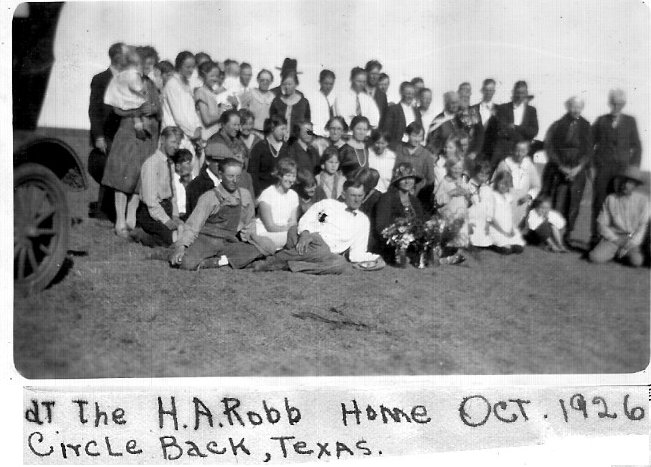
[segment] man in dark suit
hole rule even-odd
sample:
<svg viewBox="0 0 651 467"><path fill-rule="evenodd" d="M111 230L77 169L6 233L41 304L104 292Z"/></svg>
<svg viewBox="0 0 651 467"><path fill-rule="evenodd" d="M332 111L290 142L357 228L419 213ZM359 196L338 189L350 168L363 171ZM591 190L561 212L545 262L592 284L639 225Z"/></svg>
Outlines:
<svg viewBox="0 0 651 467"><path fill-rule="evenodd" d="M380 128L384 131L388 133L390 140L390 148L395 151L400 147L406 129L409 124L415 121L422 125L420 110L412 105L415 97L415 89L414 85L407 81L400 84L401 101L399 103L390 105L382 120L380 122Z"/></svg>
<svg viewBox="0 0 651 467"><path fill-rule="evenodd" d="M457 133L462 130L462 126L458 116L460 105L460 100L458 94L453 91L449 91L443 94L444 106L444 110L436 116L428 129L426 129L427 133L427 149L435 155L438 155L442 153L447 140L452 134Z"/></svg>
<svg viewBox="0 0 651 467"><path fill-rule="evenodd" d="M621 89L610 90L609 99L610 113L597 118L592 127L592 137L594 144L594 160L595 176L593 184L592 223L592 241L598 240L599 236L597 230L597 219L606 197L612 189L611 183L615 176L625 170L627 166L639 167L641 159L641 145L635 119L631 116L623 114L622 111L626 103L626 95Z"/></svg>
<svg viewBox="0 0 651 467"><path fill-rule="evenodd" d="M514 86L511 102L497 106L494 117L490 122L485 135L486 147L492 147L492 152L486 156L494 167L512 152L517 142L525 140L531 142L538 133L538 122L536 109L528 103L534 97L528 94L528 87L526 81L517 81Z"/></svg>
<svg viewBox="0 0 651 467"><path fill-rule="evenodd" d="M367 73L367 78L366 91L376 102L379 112L381 121L388 109L388 102L386 93L379 88L378 84L382 68L382 64L376 60L372 60L366 63L365 69Z"/></svg>
<svg viewBox="0 0 651 467"><path fill-rule="evenodd" d="M104 95L109 84L115 75L121 71L126 64L127 54L127 46L123 43L115 43L109 49L109 55L111 63L108 69L94 76L91 81L91 88L88 113L90 121L90 145L95 149L91 156L94 160L89 161L89 173L99 183L102 179L105 163L114 137L119 127L121 118L114 112L111 106L104 104ZM100 185L97 202L90 205L89 217L97 217L103 214L110 214L113 204L108 188Z"/></svg>
<svg viewBox="0 0 651 467"><path fill-rule="evenodd" d="M545 143L545 148L548 159L543 175L543 193L551 196L554 209L560 212L567 220L564 236L567 244L575 225L587 178L586 171L592 160L593 148L590 123L580 115L584 106L584 101L576 97L572 97L565 102L567 113L550 127Z"/></svg>

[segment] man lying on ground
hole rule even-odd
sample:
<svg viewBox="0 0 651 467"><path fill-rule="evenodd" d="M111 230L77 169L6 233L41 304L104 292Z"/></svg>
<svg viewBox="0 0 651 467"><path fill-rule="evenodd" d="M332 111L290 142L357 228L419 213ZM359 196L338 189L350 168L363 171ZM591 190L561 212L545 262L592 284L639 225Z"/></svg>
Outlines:
<svg viewBox="0 0 651 467"><path fill-rule="evenodd" d="M367 252L370 225L368 217L358 210L365 196L365 190L361 182L351 180L344 182L344 203L333 199L325 199L311 206L299 222L298 228L294 227L289 230L287 243L284 248L265 260L255 264L254 271L288 270L312 274L342 274L349 265L343 255L347 252L348 260L362 269L381 269L384 265L383 260L377 255Z"/></svg>

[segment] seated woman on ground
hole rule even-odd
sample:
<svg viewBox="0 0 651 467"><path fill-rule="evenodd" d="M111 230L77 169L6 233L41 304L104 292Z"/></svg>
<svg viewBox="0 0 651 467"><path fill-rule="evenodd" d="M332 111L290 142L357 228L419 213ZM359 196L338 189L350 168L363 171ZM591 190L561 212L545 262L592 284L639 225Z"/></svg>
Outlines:
<svg viewBox="0 0 651 467"><path fill-rule="evenodd" d="M514 223L512 198L510 191L513 185L512 177L510 172L504 171L496 172L493 182L493 186L492 197L487 219L488 233L492 241L493 247L498 253L506 255L515 253L520 255L523 251L525 243L518 228Z"/></svg>
<svg viewBox="0 0 651 467"><path fill-rule="evenodd" d="M532 204L532 208L527 215L525 226L525 238L529 244L543 245L550 251L557 253L564 253L568 251L563 242L562 232L567 222L559 212L552 209L551 197L542 195L535 199Z"/></svg>
<svg viewBox="0 0 651 467"><path fill-rule="evenodd" d="M343 192L343 185L346 179L339 170L340 161L339 157L339 153L335 147L331 146L325 149L320 159L321 172L316 176L317 186L316 201L327 199L338 199Z"/></svg>
<svg viewBox="0 0 651 467"><path fill-rule="evenodd" d="M310 170L306 168L301 168L297 170L296 182L293 188L298 195L299 203L299 211L298 216L299 220L316 201L317 183L316 178Z"/></svg>
<svg viewBox="0 0 651 467"><path fill-rule="evenodd" d="M422 207L418 199L413 194L414 185L423 179L414 169L410 163L406 162L402 162L394 168L390 186L386 192L382 194L376 206L375 232L378 239L382 239L381 235L383 230L395 223L398 219L403 218L410 220L424 220L424 213ZM384 246L380 248L384 257L390 260L395 259L394 250L382 242Z"/></svg>
<svg viewBox="0 0 651 467"><path fill-rule="evenodd" d="M290 227L296 225L298 221L299 199L296 191L291 189L295 182L297 174L296 163L292 158L284 157L277 160L275 169L272 173L277 182L263 190L258 199L258 206L259 216L256 220L256 232L259 236L269 238L274 244L277 250L283 248L287 241L287 233Z"/></svg>

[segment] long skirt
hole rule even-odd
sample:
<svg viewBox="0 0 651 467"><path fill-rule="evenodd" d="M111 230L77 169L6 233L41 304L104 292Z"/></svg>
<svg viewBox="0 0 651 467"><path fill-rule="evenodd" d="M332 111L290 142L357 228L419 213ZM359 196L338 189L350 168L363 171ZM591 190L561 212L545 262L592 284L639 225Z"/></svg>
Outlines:
<svg viewBox="0 0 651 467"><path fill-rule="evenodd" d="M158 143L159 127L158 120L150 119L151 129L150 133L144 140L137 138L132 117L125 117L121 119L120 126L113 141L102 179L102 184L129 195L137 192L137 187L142 165L147 158L156 151Z"/></svg>

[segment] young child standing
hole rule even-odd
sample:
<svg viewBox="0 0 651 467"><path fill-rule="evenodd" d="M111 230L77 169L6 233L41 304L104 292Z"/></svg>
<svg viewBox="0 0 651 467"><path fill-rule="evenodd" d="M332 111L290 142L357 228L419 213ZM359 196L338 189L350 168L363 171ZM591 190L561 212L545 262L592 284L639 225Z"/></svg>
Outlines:
<svg viewBox="0 0 651 467"><path fill-rule="evenodd" d="M487 232L487 221L488 211L491 207L492 191L489 183L492 170L490 163L487 161L483 161L475 165L475 174L468 183L471 193L471 205L468 211L468 220L470 240L471 245L478 247L486 247L491 246L492 242Z"/></svg>
<svg viewBox="0 0 651 467"><path fill-rule="evenodd" d="M523 252L525 243L519 230L514 222L512 198L510 192L513 185L511 174L506 171L500 171L494 176L491 204L487 218L488 234L492 241L493 247L498 253L506 255L515 253L519 254Z"/></svg>
<svg viewBox="0 0 651 467"><path fill-rule="evenodd" d="M145 103L147 99L147 92L142 76L142 63L140 57L133 47L129 47L127 67L121 71L110 81L104 97L104 103L124 111L135 110ZM151 134L151 128L148 117L133 117L135 131L137 136L142 139L146 138L146 134Z"/></svg>
<svg viewBox="0 0 651 467"><path fill-rule="evenodd" d="M529 243L544 245L551 251L557 253L564 253L568 251L563 243L561 231L565 228L566 222L562 215L559 212L552 209L551 197L545 196L540 196L533 201L532 208L529 212L526 219L526 230L525 237Z"/></svg>
<svg viewBox="0 0 651 467"><path fill-rule="evenodd" d="M320 159L321 172L316 176L317 184L316 202L325 199L338 199L343 192L343 186L345 178L339 170L340 161L339 160L339 153L335 147L331 146L325 149Z"/></svg>

